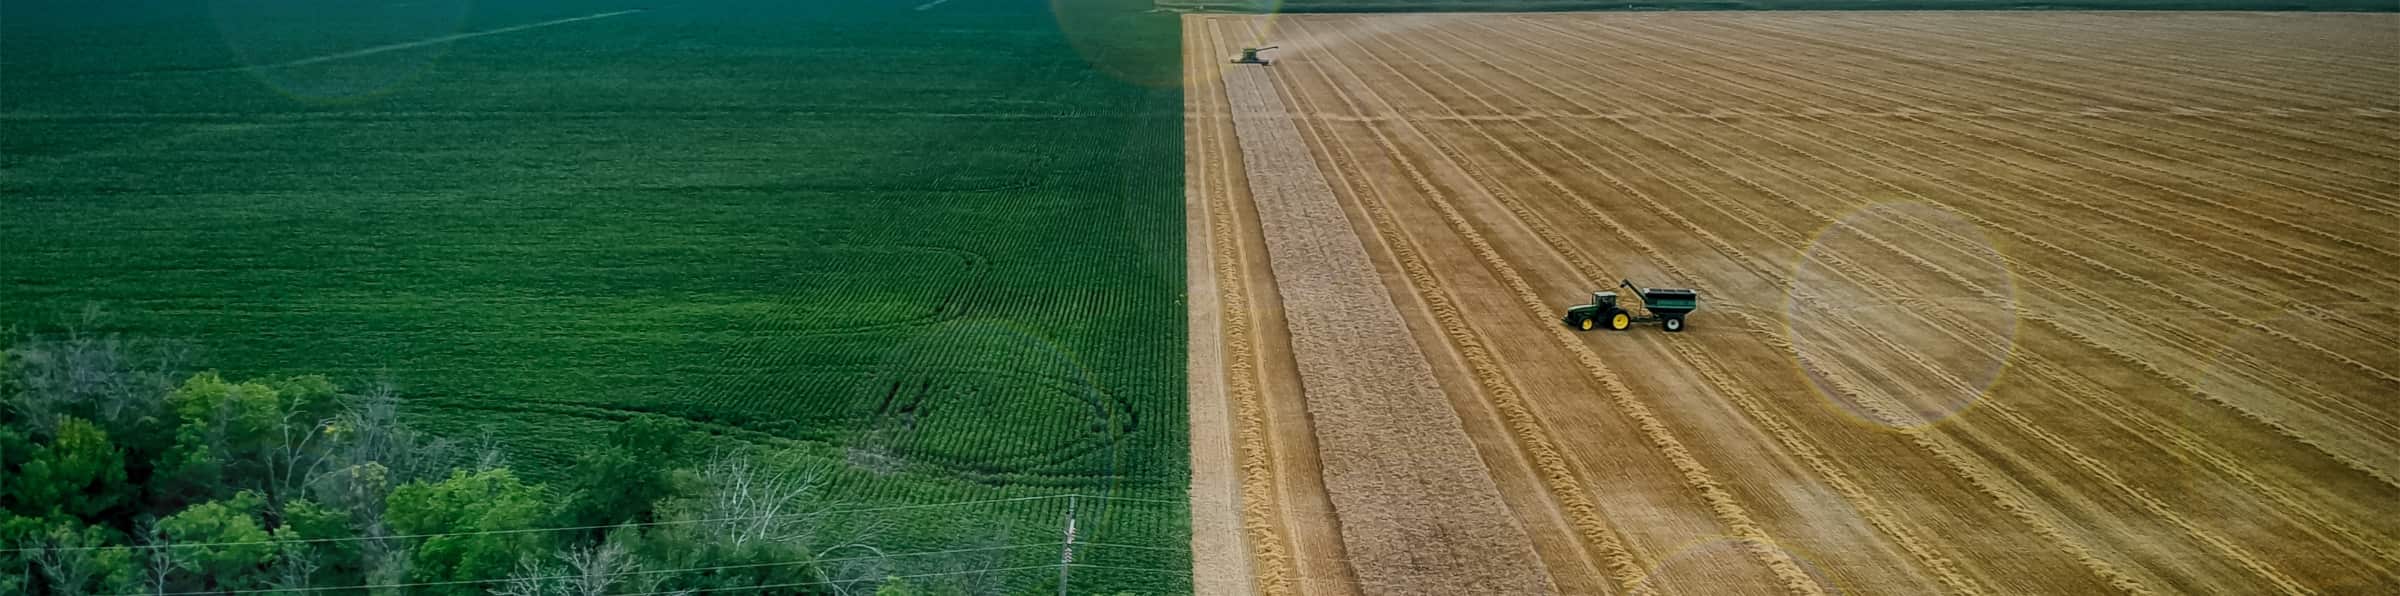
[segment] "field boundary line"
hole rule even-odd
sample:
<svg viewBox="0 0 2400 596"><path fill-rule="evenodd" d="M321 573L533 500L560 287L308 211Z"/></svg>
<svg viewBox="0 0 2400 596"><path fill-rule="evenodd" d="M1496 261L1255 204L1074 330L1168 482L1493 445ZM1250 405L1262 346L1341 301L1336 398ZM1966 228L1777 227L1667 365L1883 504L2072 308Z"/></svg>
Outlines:
<svg viewBox="0 0 2400 596"><path fill-rule="evenodd" d="M1287 539L1270 519L1279 509L1275 491L1277 484L1257 372L1253 330L1249 309L1247 276L1243 270L1231 193L1237 177L1228 159L1240 157L1212 123L1205 134L1213 147L1206 152L1207 167L1220 178L1210 197L1208 226L1223 328L1227 389L1235 398L1236 421L1239 425L1242 524L1249 541L1248 554L1254 562L1252 582L1260 593L1275 596L1293 594L1291 579L1296 573ZM1199 76L1200 101L1223 106L1229 123L1232 113L1220 73L1203 68L1211 76ZM1221 35L1216 18L1198 17L1206 46L1213 49ZM1195 64L1210 65L1209 53L1193 58Z"/></svg>
<svg viewBox="0 0 2400 596"><path fill-rule="evenodd" d="M1198 572L1204 558L1231 567L1218 573L1195 573L1195 578L1211 584L1194 586L1195 594L1256 594L1262 579L1244 542L1249 517L1245 498L1248 444L1248 420L1236 421L1233 402L1257 398L1255 394L1236 396L1227 386L1237 370L1227 365L1228 351L1224 335L1247 332L1247 313L1228 315L1222 299L1227 287L1242 287L1240 278L1227 278L1219 271L1217 255L1224 249L1213 221L1227 173L1214 130L1217 121L1205 121L1192 116L1198 106L1216 107L1223 95L1209 96L1213 88L1203 88L1208 77L1196 76L1207 64L1184 58L1186 173L1185 247L1188 295L1192 296L1187 315L1187 383L1191 390L1187 405L1192 455L1193 565ZM1185 46L1202 43L1203 22L1187 17L1178 19ZM1205 450L1224 458L1225 469L1204 472L1199 453ZM1241 322L1227 323L1228 316L1245 318ZM1245 345L1238 357L1249 357ZM1277 549L1280 545L1265 545L1261 549Z"/></svg>

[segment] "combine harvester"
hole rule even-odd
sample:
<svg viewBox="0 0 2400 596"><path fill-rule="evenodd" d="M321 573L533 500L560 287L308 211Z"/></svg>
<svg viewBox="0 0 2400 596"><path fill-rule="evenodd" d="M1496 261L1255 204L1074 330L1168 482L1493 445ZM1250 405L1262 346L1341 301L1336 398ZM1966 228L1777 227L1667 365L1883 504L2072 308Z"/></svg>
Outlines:
<svg viewBox="0 0 2400 596"><path fill-rule="evenodd" d="M1258 53L1263 51L1277 49L1277 46L1267 46L1269 47L1243 48L1239 57L1232 59L1230 63L1235 64L1245 64L1270 65L1271 61L1259 57Z"/></svg>
<svg viewBox="0 0 2400 596"><path fill-rule="evenodd" d="M1590 330L1603 323L1612 330L1624 330L1636 323L1659 322L1667 332L1681 332L1685 327L1685 317L1698 308L1697 292L1689 289L1645 288L1636 287L1628 280L1621 280L1620 287L1633 290L1642 301L1644 314L1637 315L1619 306L1617 293L1613 291L1593 292L1593 303L1569 308L1562 320L1566 324L1579 330Z"/></svg>

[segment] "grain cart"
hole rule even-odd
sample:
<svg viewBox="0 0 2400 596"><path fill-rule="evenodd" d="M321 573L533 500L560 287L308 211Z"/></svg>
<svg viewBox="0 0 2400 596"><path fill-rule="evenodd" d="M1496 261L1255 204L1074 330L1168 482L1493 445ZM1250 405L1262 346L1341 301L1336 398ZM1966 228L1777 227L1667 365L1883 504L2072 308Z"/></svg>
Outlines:
<svg viewBox="0 0 2400 596"><path fill-rule="evenodd" d="M1691 289L1638 288L1626 280L1621 280L1620 287L1633 290L1643 303L1643 314L1637 315L1619 306L1617 293L1612 291L1593 292L1593 304L1576 306L1569 309L1563 318L1564 323L1579 330L1590 330L1602 324L1613 330L1623 330L1635 323L1660 322L1667 332L1681 332L1684 328L1686 315L1698 308L1697 293Z"/></svg>
<svg viewBox="0 0 2400 596"><path fill-rule="evenodd" d="M1231 63L1236 64L1248 64L1269 65L1270 61L1259 57L1257 53L1278 48L1275 46L1267 46L1269 47L1243 48L1239 57L1232 60Z"/></svg>

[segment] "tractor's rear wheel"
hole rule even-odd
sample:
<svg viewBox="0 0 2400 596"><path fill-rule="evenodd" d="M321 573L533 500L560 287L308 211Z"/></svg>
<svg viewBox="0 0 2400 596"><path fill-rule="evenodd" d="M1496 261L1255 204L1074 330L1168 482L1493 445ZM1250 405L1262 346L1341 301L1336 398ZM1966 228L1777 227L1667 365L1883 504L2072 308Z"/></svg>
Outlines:
<svg viewBox="0 0 2400 596"><path fill-rule="evenodd" d="M1664 329L1669 332L1679 332L1683 330L1684 326L1684 320L1680 317L1670 317L1663 320L1663 325Z"/></svg>
<svg viewBox="0 0 2400 596"><path fill-rule="evenodd" d="M1619 312L1614 314L1610 320L1610 328L1614 330L1624 330L1630 327L1631 321L1629 314L1623 312Z"/></svg>

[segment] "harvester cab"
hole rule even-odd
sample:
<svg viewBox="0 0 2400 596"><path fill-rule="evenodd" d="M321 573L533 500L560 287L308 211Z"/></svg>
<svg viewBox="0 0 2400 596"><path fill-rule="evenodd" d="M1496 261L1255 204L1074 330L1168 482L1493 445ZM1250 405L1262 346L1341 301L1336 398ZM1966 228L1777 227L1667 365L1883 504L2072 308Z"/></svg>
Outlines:
<svg viewBox="0 0 2400 596"><path fill-rule="evenodd" d="M1613 290L1594 292L1592 304L1571 307L1561 321L1578 330L1589 330L1602 326L1615 330L1624 330L1636 323L1659 322L1666 331L1679 332L1684 329L1686 316L1698 308L1697 292L1689 289L1649 288L1636 287L1627 280L1621 280L1620 287L1633 291L1642 303L1641 313L1636 313L1621 306L1618 300L1618 293Z"/></svg>
<svg viewBox="0 0 2400 596"><path fill-rule="evenodd" d="M1258 53L1268 50L1277 49L1277 46L1266 46L1268 47L1243 48L1239 57L1232 60L1231 63L1236 64L1249 64L1268 65L1272 63L1269 60L1259 57Z"/></svg>

